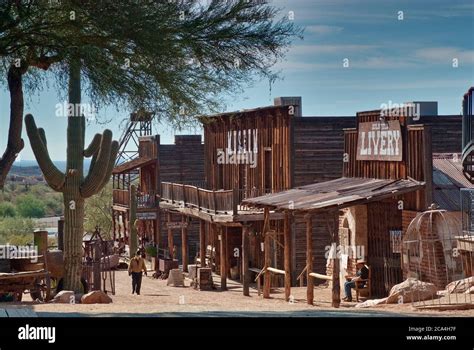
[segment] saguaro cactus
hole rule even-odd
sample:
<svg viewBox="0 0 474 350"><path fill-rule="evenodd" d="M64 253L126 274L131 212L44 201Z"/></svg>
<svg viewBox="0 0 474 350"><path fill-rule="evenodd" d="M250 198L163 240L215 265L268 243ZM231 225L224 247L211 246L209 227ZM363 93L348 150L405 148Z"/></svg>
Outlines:
<svg viewBox="0 0 474 350"><path fill-rule="evenodd" d="M61 172L52 162L48 153L46 137L43 129L36 126L33 116L29 114L24 118L27 132L33 151L47 183L55 190L63 193L64 209L64 263L65 267L64 288L78 292L81 290L82 258L82 245L84 217L84 203L85 199L99 192L109 180L113 169L119 146L118 141L112 141L112 133L109 129L100 134L96 134L88 147L84 149L85 127L85 119L76 108L68 115L67 142L67 167L65 173ZM81 102L80 64L76 62L70 65L69 80L69 100L70 106L79 106ZM84 178L83 169L84 157L92 157L89 172Z"/></svg>

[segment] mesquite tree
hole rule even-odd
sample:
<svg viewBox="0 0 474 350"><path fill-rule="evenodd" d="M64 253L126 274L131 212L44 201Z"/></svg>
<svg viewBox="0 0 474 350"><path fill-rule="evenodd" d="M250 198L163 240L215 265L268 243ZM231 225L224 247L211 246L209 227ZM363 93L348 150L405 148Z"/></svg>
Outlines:
<svg viewBox="0 0 474 350"><path fill-rule="evenodd" d="M124 106L128 111L143 108L152 112L163 121L179 126L189 120L194 120L192 116L221 110L223 94L237 93L245 85L259 78L273 78L272 66L282 58L292 39L302 35L286 14L262 1L234 0L220 1L178 0L174 1L136 0L115 1L63 0L48 6L46 1L31 0L11 1L16 5L7 8L7 14L13 12L6 31L0 33L0 60L6 65L19 55L25 61L30 55L42 63L38 67L52 72L58 79L60 91L65 91L65 82L69 81L69 103L81 103L80 78L84 83L84 91L94 104ZM26 123L32 147L50 186L64 193L67 258L65 262L66 276L65 286L77 290L79 285L78 269L80 252L78 242L82 237L83 201L93 190L85 191L85 184L100 184L99 175L82 177L82 156L92 156L94 161L93 145L100 143L100 149L106 149L111 136L108 131L93 140L91 147L84 149L84 119L80 116L68 117L68 160L65 175L58 171L47 156L46 139L41 129L36 130L32 116L27 116ZM75 203L75 213L69 213L71 200ZM95 162L105 158L99 150ZM102 171L107 174L102 163Z"/></svg>
<svg viewBox="0 0 474 350"><path fill-rule="evenodd" d="M49 157L45 133L42 128L37 129L33 116L29 113L25 118L27 132L33 151L48 184L55 190L63 193L65 211L64 250L65 277L64 288L68 290L78 291L82 288L80 282L82 270L82 245L84 217L84 200L100 191L107 183L112 172L119 146L117 141L112 141L112 133L109 129L100 134L96 134L88 147L84 149L85 141L85 117L77 114L76 108L68 117L67 142L67 172L63 173L57 169ZM80 65L77 61L70 64L69 89L69 102L74 105L81 105ZM83 167L84 157L92 157L89 171L86 177L83 176Z"/></svg>

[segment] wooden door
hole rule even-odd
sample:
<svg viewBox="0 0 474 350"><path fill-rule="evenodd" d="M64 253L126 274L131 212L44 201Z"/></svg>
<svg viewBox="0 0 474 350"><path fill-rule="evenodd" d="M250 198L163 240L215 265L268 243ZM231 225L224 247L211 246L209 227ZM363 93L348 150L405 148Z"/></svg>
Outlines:
<svg viewBox="0 0 474 350"><path fill-rule="evenodd" d="M372 295L376 297L382 297L387 296L394 285L399 283L403 280L401 264L401 256L397 249L393 246L391 238L390 231L397 231L402 229L402 216L401 210L398 210L396 200L371 203L367 205L368 215L368 235L367 262L371 270L371 279Z"/></svg>

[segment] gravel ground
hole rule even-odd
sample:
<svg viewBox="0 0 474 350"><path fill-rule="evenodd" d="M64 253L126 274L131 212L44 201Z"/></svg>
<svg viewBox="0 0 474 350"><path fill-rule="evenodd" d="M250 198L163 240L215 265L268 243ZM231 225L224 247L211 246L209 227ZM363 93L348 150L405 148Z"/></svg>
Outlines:
<svg viewBox="0 0 474 350"><path fill-rule="evenodd" d="M185 287L168 287L165 280L160 280L144 276L142 286L141 295L131 295L131 280L126 271L116 271L116 295L111 295L114 303L108 304L83 305L79 304L40 304L25 300L20 306L10 304L8 307L30 307L40 316L188 316L314 316L318 317L331 316L467 316L474 317L474 310L452 311L420 311L413 308L411 304L397 305L386 305L363 309L354 308L355 303L342 303L339 309L331 308L331 289L323 287L315 287L315 301L314 306L307 305L305 300L306 294L306 288L296 287L292 289L294 303L284 302L284 289L273 289L271 299L264 299L257 294L256 288L251 288L250 297L242 296L242 289L241 284L228 280L228 291L222 292L218 289L212 291L200 291L190 287L190 280L185 280ZM214 282L218 288L220 280L218 276L214 276ZM7 307L6 302L2 307Z"/></svg>

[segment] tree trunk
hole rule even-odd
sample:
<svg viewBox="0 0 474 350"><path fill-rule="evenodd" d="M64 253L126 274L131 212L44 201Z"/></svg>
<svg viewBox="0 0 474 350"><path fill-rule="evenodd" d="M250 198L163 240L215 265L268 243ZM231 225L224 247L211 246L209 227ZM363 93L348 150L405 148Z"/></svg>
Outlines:
<svg viewBox="0 0 474 350"><path fill-rule="evenodd" d="M0 161L0 188L3 188L7 176L17 156L24 147L24 142L21 137L23 121L24 103L22 83L22 76L26 70L24 67L17 68L12 65L9 69L7 78L10 97L10 122L8 136L7 146L3 155Z"/></svg>

